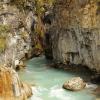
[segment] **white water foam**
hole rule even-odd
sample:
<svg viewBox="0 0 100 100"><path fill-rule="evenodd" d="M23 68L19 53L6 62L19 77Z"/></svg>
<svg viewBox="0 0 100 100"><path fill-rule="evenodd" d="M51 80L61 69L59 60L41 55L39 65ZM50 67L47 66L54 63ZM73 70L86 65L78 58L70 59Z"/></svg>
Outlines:
<svg viewBox="0 0 100 100"><path fill-rule="evenodd" d="M87 83L86 86L86 88L96 89L98 86L98 85L90 83Z"/></svg>
<svg viewBox="0 0 100 100"><path fill-rule="evenodd" d="M57 85L53 87L52 87L50 91L50 95L49 93L50 97L56 97L57 99L58 100L58 99L61 100L74 100L72 97L72 95L66 93L66 95L64 95L64 91L65 92L62 88L58 88L58 85Z"/></svg>
<svg viewBox="0 0 100 100"><path fill-rule="evenodd" d="M42 96L42 92L47 91L48 91L48 89L40 87L32 87L33 95L30 99L33 100L44 100L39 96Z"/></svg>

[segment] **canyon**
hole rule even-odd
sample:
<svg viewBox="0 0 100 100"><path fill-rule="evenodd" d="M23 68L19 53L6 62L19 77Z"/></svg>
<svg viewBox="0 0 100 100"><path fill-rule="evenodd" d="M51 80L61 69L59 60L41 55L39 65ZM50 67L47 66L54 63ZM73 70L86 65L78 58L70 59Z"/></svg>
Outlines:
<svg viewBox="0 0 100 100"><path fill-rule="evenodd" d="M68 91L66 92L61 88L59 88L63 83L65 79L76 77L81 77L85 80L87 74L90 79L91 77L91 71L95 75L97 75L97 81L100 82L100 0L0 0L0 100L8 98L12 100L26 100L32 96L32 100L38 95L42 98L46 98L46 100L58 98L61 100L71 94L70 100L74 98L72 93ZM78 98L73 99L79 100L82 96L86 95L88 89L78 93ZM34 84L35 80L38 86L33 86L26 83L27 79L30 83ZM87 94L86 100L91 100L92 96ZM53 95L54 91L61 94L56 97ZM100 94L100 89L97 87L98 94ZM28 59L29 61L28 66L27 63ZM39 94L42 90L44 92ZM85 72L83 69L86 67ZM49 72L43 72L47 70ZM53 79L54 82L50 81ZM90 70L88 73L88 69ZM84 88L84 84L82 88ZM36 92L35 94L34 96L34 92ZM20 70L17 72L15 71ZM77 93L74 94L77 95ZM54 74L54 79L53 77ZM46 75L46 80L45 78ZM33 92L33 97L32 95Z"/></svg>

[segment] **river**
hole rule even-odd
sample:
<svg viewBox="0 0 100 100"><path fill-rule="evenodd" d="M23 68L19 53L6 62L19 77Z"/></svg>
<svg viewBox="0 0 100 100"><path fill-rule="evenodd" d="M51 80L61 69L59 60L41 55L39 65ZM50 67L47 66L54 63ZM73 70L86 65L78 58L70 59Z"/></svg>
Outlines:
<svg viewBox="0 0 100 100"><path fill-rule="evenodd" d="M95 96L91 94L92 90L93 89L84 89L81 91L76 92L68 91L63 89L62 86L65 81L70 79L70 78L79 76L85 78L90 74L87 72L79 72L81 73L77 72L78 73L69 72L59 69L52 68L48 66L48 63L51 63L44 58L46 57L36 57L38 58L34 58L26 62L27 66L26 69L22 70L18 72L21 79L22 80L33 85L36 85L32 87L33 91L33 96L29 99L32 100L95 100Z"/></svg>

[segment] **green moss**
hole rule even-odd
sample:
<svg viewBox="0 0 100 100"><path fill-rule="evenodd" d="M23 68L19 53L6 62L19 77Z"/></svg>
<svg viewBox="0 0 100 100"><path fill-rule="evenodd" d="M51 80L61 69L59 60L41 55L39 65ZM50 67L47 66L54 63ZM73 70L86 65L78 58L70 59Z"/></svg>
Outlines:
<svg viewBox="0 0 100 100"><path fill-rule="evenodd" d="M12 0L10 4L15 5L21 10L23 10L25 7L25 3L29 0Z"/></svg>
<svg viewBox="0 0 100 100"><path fill-rule="evenodd" d="M0 25L0 38L5 38L7 35L9 31L10 33L10 27L6 25Z"/></svg>
<svg viewBox="0 0 100 100"><path fill-rule="evenodd" d="M37 14L39 15L43 14L46 10L44 6L48 5L48 8L50 5L51 7L54 2L54 0L35 0L35 3L36 9L35 9Z"/></svg>
<svg viewBox="0 0 100 100"><path fill-rule="evenodd" d="M37 22L35 26L34 27L34 33L32 39L33 37L34 47L36 50L36 51L40 50L38 51L43 51L43 43L42 39L44 38L45 28L44 26L41 18L43 18L45 12L49 10L49 9L53 4L55 0L12 0L12 3L10 3L16 6L20 9L21 13L23 14L24 13L27 17L27 11L28 7L26 6L27 4L27 2L32 2L30 3L34 5L33 9L30 9L36 14L37 18ZM25 39L26 38L26 34L28 33L24 32L20 34L22 35L21 36ZM35 38L36 36L36 40Z"/></svg>
<svg viewBox="0 0 100 100"><path fill-rule="evenodd" d="M25 37L30 33L25 32L21 32L21 36L24 37Z"/></svg>
<svg viewBox="0 0 100 100"><path fill-rule="evenodd" d="M27 3L27 2L31 2L31 3L35 4L35 7L34 7L37 14L39 14L39 15L43 13L44 12L45 12L44 4L45 5L51 6L55 0L11 0L11 3L10 4L16 5L21 11L25 10ZM33 8L33 10L34 10L34 9Z"/></svg>
<svg viewBox="0 0 100 100"><path fill-rule="evenodd" d="M0 38L0 53L4 51L6 47L6 39L4 38Z"/></svg>
<svg viewBox="0 0 100 100"><path fill-rule="evenodd" d="M35 46L36 49L40 49L41 51L42 48L40 43L38 42Z"/></svg>
<svg viewBox="0 0 100 100"><path fill-rule="evenodd" d="M6 38L8 34L10 31L10 26L4 25L0 25L0 53L4 51L6 47Z"/></svg>

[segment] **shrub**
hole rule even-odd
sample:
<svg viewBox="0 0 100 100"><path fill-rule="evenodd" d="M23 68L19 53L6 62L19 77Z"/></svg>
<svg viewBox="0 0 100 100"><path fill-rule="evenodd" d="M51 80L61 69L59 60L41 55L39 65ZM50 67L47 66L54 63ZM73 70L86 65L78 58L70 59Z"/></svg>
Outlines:
<svg viewBox="0 0 100 100"><path fill-rule="evenodd" d="M10 31L10 27L6 25L0 25L0 53L4 51L6 47L6 38L7 36Z"/></svg>

